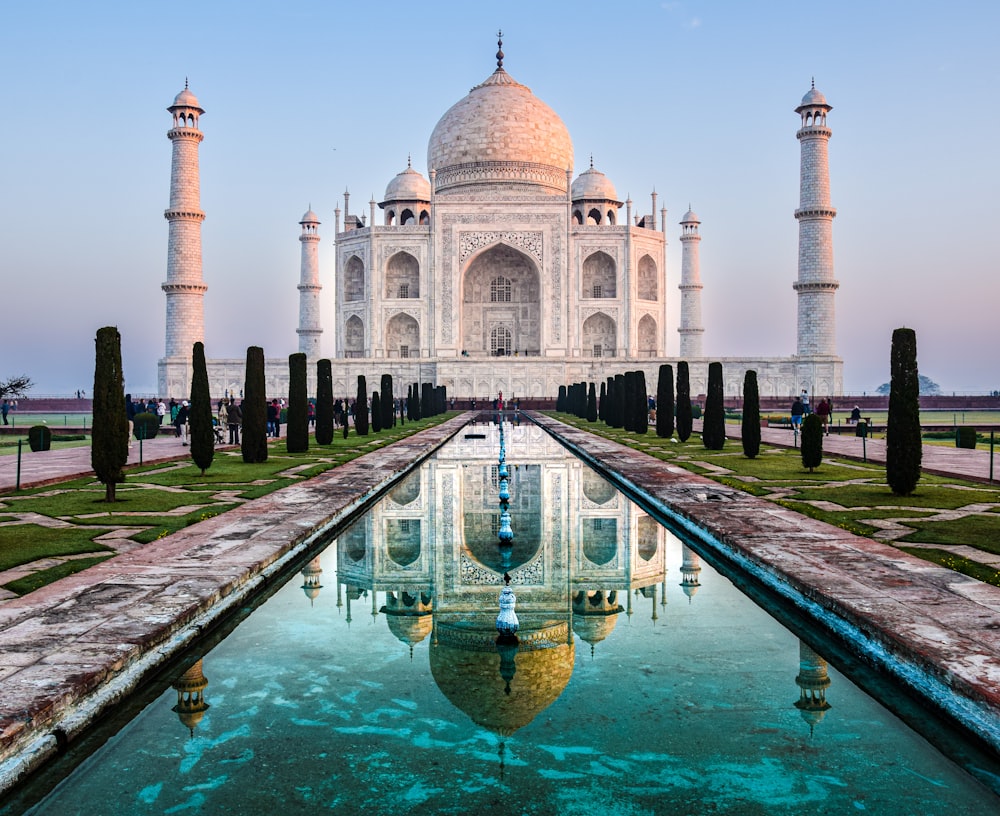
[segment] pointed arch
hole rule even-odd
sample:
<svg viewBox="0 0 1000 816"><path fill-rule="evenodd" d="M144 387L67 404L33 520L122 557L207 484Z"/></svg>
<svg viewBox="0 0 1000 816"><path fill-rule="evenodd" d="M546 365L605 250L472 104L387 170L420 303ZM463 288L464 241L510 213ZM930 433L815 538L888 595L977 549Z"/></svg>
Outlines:
<svg viewBox="0 0 1000 816"><path fill-rule="evenodd" d="M413 356L419 356L420 344L420 331L418 321L408 314L401 313L393 316L386 324L385 331L385 347L390 356L399 356L405 358Z"/></svg>
<svg viewBox="0 0 1000 816"><path fill-rule="evenodd" d="M401 298L420 298L420 270L418 261L413 255L404 251L399 251L392 255L386 263L384 278L384 297L388 299Z"/></svg>
<svg viewBox="0 0 1000 816"><path fill-rule="evenodd" d="M463 278L460 323L463 348L472 352L489 354L499 348L538 353L541 347L541 284L539 270L534 260L518 249L502 242L482 250L467 262ZM510 334L509 344L501 328Z"/></svg>
<svg viewBox="0 0 1000 816"><path fill-rule="evenodd" d="M583 262L582 269L582 288L581 297L586 298L613 298L617 296L617 265L614 259L605 252L597 251L588 256Z"/></svg>
<svg viewBox="0 0 1000 816"><path fill-rule="evenodd" d="M638 324L638 349L640 353L655 354L657 351L657 327L655 319L649 315L644 315L640 320Z"/></svg>
<svg viewBox="0 0 1000 816"><path fill-rule="evenodd" d="M345 328L344 349L346 357L360 357L364 356L365 344L365 330L363 321L357 315L353 315L346 320Z"/></svg>
<svg viewBox="0 0 1000 816"><path fill-rule="evenodd" d="M584 321L582 332L582 347L585 354L600 357L615 356L617 347L617 329L615 321L609 316L600 312L592 315Z"/></svg>
<svg viewBox="0 0 1000 816"><path fill-rule="evenodd" d="M658 284L657 265L650 255L644 254L639 260L637 269L638 277L637 295L639 299L654 301L658 300Z"/></svg>
<svg viewBox="0 0 1000 816"><path fill-rule="evenodd" d="M345 265L344 272L344 281L343 285L345 302L355 302L363 300L365 295L365 264L357 255L352 255Z"/></svg>

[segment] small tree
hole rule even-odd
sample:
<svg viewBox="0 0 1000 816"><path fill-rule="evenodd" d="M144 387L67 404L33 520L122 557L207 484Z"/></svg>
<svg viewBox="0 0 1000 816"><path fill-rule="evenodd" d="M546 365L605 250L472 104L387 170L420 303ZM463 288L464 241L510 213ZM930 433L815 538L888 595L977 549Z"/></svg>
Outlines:
<svg viewBox="0 0 1000 816"><path fill-rule="evenodd" d="M760 420L760 405L759 392L756 371L748 370L745 374L743 388L743 408L741 432L741 437L744 455L749 458L753 459L759 454L761 441Z"/></svg>
<svg viewBox="0 0 1000 816"><path fill-rule="evenodd" d="M116 484L125 481L124 467L127 462L129 445L121 353L121 337L116 327L105 327L98 330L96 337L96 354L92 409L94 422L92 430L91 453L91 463L98 480L106 486L105 502L116 502Z"/></svg>
<svg viewBox="0 0 1000 816"><path fill-rule="evenodd" d="M332 376L332 364L330 359L320 359L317 363L317 393L315 439L317 444L326 446L332 444L334 433L333 391Z"/></svg>
<svg viewBox="0 0 1000 816"><path fill-rule="evenodd" d="M674 379L672 365L664 364L659 367L656 403L656 432L658 437L669 438L674 434Z"/></svg>
<svg viewBox="0 0 1000 816"><path fill-rule="evenodd" d="M565 385L560 385L558 391L556 403L556 412L566 412L567 389Z"/></svg>
<svg viewBox="0 0 1000 816"><path fill-rule="evenodd" d="M380 397L381 414L382 418L381 427L385 429L389 429L393 427L395 423L394 401L392 376L388 374L383 374L381 378L380 389L379 393Z"/></svg>
<svg viewBox="0 0 1000 816"><path fill-rule="evenodd" d="M366 377L358 374L355 404L355 429L357 434L363 436L367 436L369 432L369 418L367 402L367 388Z"/></svg>
<svg viewBox="0 0 1000 816"><path fill-rule="evenodd" d="M678 362L677 378L676 430L680 442L686 442L692 432L692 407L690 395L689 367L687 361Z"/></svg>
<svg viewBox="0 0 1000 816"><path fill-rule="evenodd" d="M920 385L917 362L917 351L915 333L912 329L900 328L893 331L891 353L891 377L886 438L886 477L893 494L906 496L913 493L921 476L922 447L919 408L919 393Z"/></svg>
<svg viewBox="0 0 1000 816"><path fill-rule="evenodd" d="M380 433L383 428L383 423L382 400L378 390L372 392L371 403L371 429L373 433Z"/></svg>
<svg viewBox="0 0 1000 816"><path fill-rule="evenodd" d="M611 427L622 428L627 428L626 421L627 402L626 401L626 379L624 374L616 374L614 379L615 395L614 394L613 409L614 420Z"/></svg>
<svg viewBox="0 0 1000 816"><path fill-rule="evenodd" d="M0 380L0 399L12 398L17 399L23 397L28 390L34 386L31 379L24 375L7 378L7 380Z"/></svg>
<svg viewBox="0 0 1000 816"><path fill-rule="evenodd" d="M259 463L266 462L268 457L267 432L267 406L266 401L264 352L262 348L252 346L247 349L244 397L241 405L242 413L241 455L244 463Z"/></svg>
<svg viewBox="0 0 1000 816"><path fill-rule="evenodd" d="M418 383L414 382L412 385L412 403L413 409L411 413L411 419L418 422L422 417L422 407L420 401L420 392Z"/></svg>
<svg viewBox="0 0 1000 816"><path fill-rule="evenodd" d="M649 421L649 398L644 371L638 370L636 373L636 386L637 390L636 401L635 432L641 435L648 433Z"/></svg>
<svg viewBox="0 0 1000 816"><path fill-rule="evenodd" d="M214 458L214 446L215 436L213 424L213 413L204 347L203 342L196 342L193 347L193 370L191 387L189 416L190 434L190 446L192 459L203 475L210 466Z"/></svg>
<svg viewBox="0 0 1000 816"><path fill-rule="evenodd" d="M307 354L299 352L289 355L289 384L286 438L286 452L291 453L303 453L308 451L309 445L307 366Z"/></svg>
<svg viewBox="0 0 1000 816"><path fill-rule="evenodd" d="M823 424L819 416L813 413L806 416L802 422L801 445L801 455L803 467L807 468L811 472L821 464L823 455Z"/></svg>
<svg viewBox="0 0 1000 816"><path fill-rule="evenodd" d="M423 417L430 417L434 416L438 413L434 396L434 386L430 383L421 383L421 413Z"/></svg>
<svg viewBox="0 0 1000 816"><path fill-rule="evenodd" d="M606 423L606 398L607 394L606 389L606 381L602 380L600 387L600 391L598 401L598 419Z"/></svg>
<svg viewBox="0 0 1000 816"><path fill-rule="evenodd" d="M624 374L623 380L624 388L624 395L623 412L622 417L624 430L633 432L637 429L636 416L636 402L638 397L637 380L635 371L629 371Z"/></svg>
<svg viewBox="0 0 1000 816"><path fill-rule="evenodd" d="M704 415L702 437L704 446L708 449L713 450L723 449L725 442L725 423L723 373L723 368L721 362L713 362L709 364L708 377L708 387Z"/></svg>
<svg viewBox="0 0 1000 816"><path fill-rule="evenodd" d="M588 422L596 422L598 418L597 403L597 397L595 384L592 381L589 385L587 408L587 417Z"/></svg>

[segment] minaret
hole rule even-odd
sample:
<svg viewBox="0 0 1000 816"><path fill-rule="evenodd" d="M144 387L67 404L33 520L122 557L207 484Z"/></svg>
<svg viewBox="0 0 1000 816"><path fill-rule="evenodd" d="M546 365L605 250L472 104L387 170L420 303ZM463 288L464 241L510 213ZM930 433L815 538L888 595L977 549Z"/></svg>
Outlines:
<svg viewBox="0 0 1000 816"><path fill-rule="evenodd" d="M173 126L166 134L172 143L171 182L169 207L164 214L169 223L167 281L161 286L166 295L166 358L180 358L190 366L193 344L204 340L203 298L207 288L202 277L201 225L205 215L200 208L200 187L198 149L204 135L198 130L199 117L204 112L195 96L188 88L186 80L184 90L179 93L168 110L173 115Z"/></svg>
<svg viewBox="0 0 1000 816"><path fill-rule="evenodd" d="M679 355L681 359L699 358L703 356L702 347L702 338L704 331L702 324L701 293L699 246L701 239L698 228L700 221L689 205L689 209L680 222L682 229L680 240L682 244L682 261L680 289L681 293L681 309L679 329L680 341Z"/></svg>
<svg viewBox="0 0 1000 816"><path fill-rule="evenodd" d="M840 285L834 278L832 231L832 222L837 212L830 204L828 143L832 133L826 122L827 114L832 108L814 84L795 111L802 116L802 126L796 134L801 146L800 189L800 207L794 212L799 224L798 278L793 287L798 296L797 354L801 356L835 356L835 294Z"/></svg>
<svg viewBox="0 0 1000 816"><path fill-rule="evenodd" d="M306 354L309 360L318 359L320 354L320 336L322 332L320 317L320 297L321 287L319 279L318 244L320 240L318 232L319 220L311 208L301 218L302 233L299 238L301 245L301 269L299 286L300 301L299 326L297 330L299 337L299 352Z"/></svg>

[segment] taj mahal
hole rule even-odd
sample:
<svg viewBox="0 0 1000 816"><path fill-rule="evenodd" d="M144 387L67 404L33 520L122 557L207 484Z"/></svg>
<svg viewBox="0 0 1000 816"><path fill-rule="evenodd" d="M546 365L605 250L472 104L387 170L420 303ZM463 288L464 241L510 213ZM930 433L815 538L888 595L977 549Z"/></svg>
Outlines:
<svg viewBox="0 0 1000 816"><path fill-rule="evenodd" d="M723 362L726 395L740 395L745 371L756 370L762 396L784 396L800 392L841 395L844 366L835 349L835 295L839 285L834 276L828 153L830 104L813 86L798 104L800 157L799 247L797 277L797 349L789 357L703 357L699 217L690 209L679 222L682 259L676 296L668 289L666 209L658 211L655 191L647 207L619 198L613 182L592 163L574 177L574 148L568 130L556 112L506 71L501 42L494 72L445 112L429 137L425 177L411 163L388 183L382 202L370 201L366 213L352 210L348 192L334 214L335 265L332 294L320 284L320 220L311 208L301 217L298 342L287 349L307 354L312 389L317 358L332 358L335 394L354 394L358 374L373 380L390 373L398 383L432 382L459 399L503 394L526 399L554 397L560 385L641 369L654 389L660 364L689 361L692 395L706 391L708 362ZM172 151L167 272L165 357L158 362L158 393L178 397L190 393L192 344L204 339L203 301L208 288L202 274L199 152L202 107L186 84L170 106ZM213 396L243 391L245 359L209 359L209 377ZM266 360L267 394L287 395L288 357ZM679 333L679 357L666 357L667 337ZM333 328L326 332L321 317L331 315Z"/></svg>

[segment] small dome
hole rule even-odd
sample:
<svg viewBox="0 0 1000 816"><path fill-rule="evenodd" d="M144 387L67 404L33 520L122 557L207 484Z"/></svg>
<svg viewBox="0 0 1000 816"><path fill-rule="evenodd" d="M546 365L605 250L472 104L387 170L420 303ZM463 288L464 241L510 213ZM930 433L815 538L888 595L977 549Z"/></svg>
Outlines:
<svg viewBox="0 0 1000 816"><path fill-rule="evenodd" d="M302 224L310 223L311 224L317 224L321 223L318 218L315 212L310 209L302 216L299 223Z"/></svg>
<svg viewBox="0 0 1000 816"><path fill-rule="evenodd" d="M204 113L196 96L186 87L176 95L172 105L168 110L181 107L197 109L200 113Z"/></svg>
<svg viewBox="0 0 1000 816"><path fill-rule="evenodd" d="M699 218L696 213L694 213L692 209L689 209L684 215L679 223L683 224L688 223L701 223Z"/></svg>
<svg viewBox="0 0 1000 816"><path fill-rule="evenodd" d="M573 183L571 189L571 197L573 201L588 199L588 200L617 201L617 193L612 183L606 176L591 165L589 169L580 174Z"/></svg>
<svg viewBox="0 0 1000 816"><path fill-rule="evenodd" d="M386 188L384 200L387 202L392 201L416 201L429 202L431 190L429 181L418 172L408 166L406 170L396 175Z"/></svg>
<svg viewBox="0 0 1000 816"><path fill-rule="evenodd" d="M833 107L828 104L824 95L813 85L809 91L803 97L801 103L796 109L796 112L800 112L806 108L813 107L822 107L830 111Z"/></svg>

